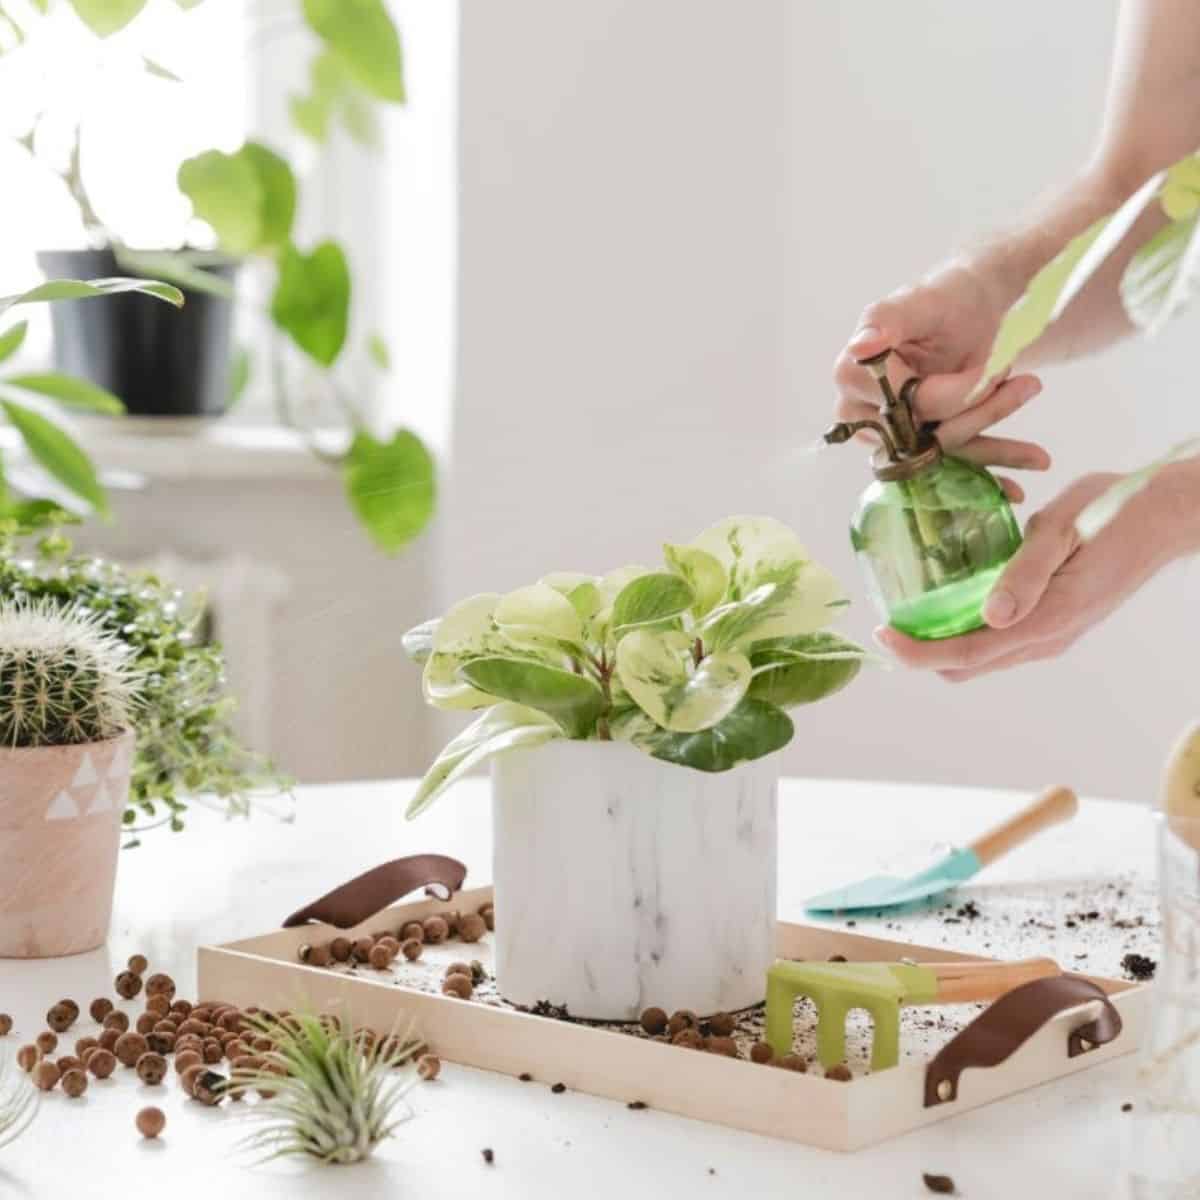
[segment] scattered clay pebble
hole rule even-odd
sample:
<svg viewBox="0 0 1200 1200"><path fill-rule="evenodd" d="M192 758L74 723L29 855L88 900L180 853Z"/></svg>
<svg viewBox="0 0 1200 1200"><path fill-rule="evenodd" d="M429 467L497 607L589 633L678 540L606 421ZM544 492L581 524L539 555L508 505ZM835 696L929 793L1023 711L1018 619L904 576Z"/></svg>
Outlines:
<svg viewBox="0 0 1200 1200"><path fill-rule="evenodd" d="M420 942L424 937L424 929L421 922L415 921L404 923L399 932L399 937L402 943L409 939L414 938Z"/></svg>
<svg viewBox="0 0 1200 1200"><path fill-rule="evenodd" d="M63 998L58 1001L58 1005L70 1011L72 1021L77 1020L80 1014L80 1009L78 1004L71 998Z"/></svg>
<svg viewBox="0 0 1200 1200"><path fill-rule="evenodd" d="M87 1050L99 1045L98 1040L93 1037L84 1037L77 1040L75 1044L75 1055L82 1060Z"/></svg>
<svg viewBox="0 0 1200 1200"><path fill-rule="evenodd" d="M146 1011L152 1013L161 1018L168 1017L170 1010L170 1006L166 996L162 994L153 995L146 997L145 1006Z"/></svg>
<svg viewBox="0 0 1200 1200"><path fill-rule="evenodd" d="M431 1081L437 1078L440 1072L441 1065L440 1060L435 1054L425 1054L420 1057L417 1064L418 1074L423 1081Z"/></svg>
<svg viewBox="0 0 1200 1200"><path fill-rule="evenodd" d="M143 983L141 976L127 970L118 974L114 982L114 987L118 995L126 999L131 999L135 997L142 991Z"/></svg>
<svg viewBox="0 0 1200 1200"><path fill-rule="evenodd" d="M446 911L436 915L446 922L449 937L454 937L458 935L461 915L458 911Z"/></svg>
<svg viewBox="0 0 1200 1200"><path fill-rule="evenodd" d="M47 1059L43 1059L34 1066L32 1073L32 1077L34 1085L44 1091L50 1091L56 1086L60 1078L60 1072L55 1063Z"/></svg>
<svg viewBox="0 0 1200 1200"><path fill-rule="evenodd" d="M444 972L444 978L456 974L465 976L473 979L473 973L470 965L462 962L455 962L447 966Z"/></svg>
<svg viewBox="0 0 1200 1200"><path fill-rule="evenodd" d="M353 958L359 962L367 962L374 944L373 939L367 936L363 936L354 940L352 947Z"/></svg>
<svg viewBox="0 0 1200 1200"><path fill-rule="evenodd" d="M78 1057L71 1055L64 1055L55 1060L61 1075L65 1075L70 1070L80 1069L83 1065L81 1061Z"/></svg>
<svg viewBox="0 0 1200 1200"><path fill-rule="evenodd" d="M147 1037L147 1043L149 1050L162 1055L172 1054L175 1047L175 1038L173 1034L161 1032L151 1032Z"/></svg>
<svg viewBox="0 0 1200 1200"><path fill-rule="evenodd" d="M566 1091L566 1085L560 1082L556 1082L550 1089L553 1094L561 1094Z"/></svg>
<svg viewBox="0 0 1200 1200"><path fill-rule="evenodd" d="M955 1185L953 1179L946 1175L923 1173L922 1177L926 1188L930 1193L949 1195L955 1194Z"/></svg>
<svg viewBox="0 0 1200 1200"><path fill-rule="evenodd" d="M105 1016L102 1023L104 1028L109 1029L114 1029L121 1033L129 1029L130 1019L127 1013L114 1009Z"/></svg>
<svg viewBox="0 0 1200 1200"><path fill-rule="evenodd" d="M1135 981L1148 981L1154 977L1157 967L1156 961L1138 953L1128 953L1121 959L1121 965L1124 971Z"/></svg>
<svg viewBox="0 0 1200 1200"><path fill-rule="evenodd" d="M62 1033L67 1032L78 1013L72 1013L71 1009L61 1003L51 1007L46 1014L46 1024L56 1033Z"/></svg>
<svg viewBox="0 0 1200 1200"><path fill-rule="evenodd" d="M770 1063L774 1056L774 1052L770 1045L765 1042L760 1042L755 1043L751 1048L750 1053L750 1057L753 1062L761 1064Z"/></svg>
<svg viewBox="0 0 1200 1200"><path fill-rule="evenodd" d="M13 1026L13 1021L11 1016L6 1013L0 1013L0 1036L6 1036L10 1033Z"/></svg>
<svg viewBox="0 0 1200 1200"><path fill-rule="evenodd" d="M308 960L311 965L319 967L325 967L329 965L332 960L332 954L328 943L319 943L312 946L310 955Z"/></svg>
<svg viewBox="0 0 1200 1200"><path fill-rule="evenodd" d="M638 1100L627 1102L626 1108L633 1111L640 1111L644 1110L648 1107L645 1101Z"/></svg>
<svg viewBox="0 0 1200 1200"><path fill-rule="evenodd" d="M205 1105L213 1106L218 1105L226 1090L227 1081L226 1077L216 1072L204 1069L194 1077L192 1084L192 1096Z"/></svg>
<svg viewBox="0 0 1200 1200"><path fill-rule="evenodd" d="M118 1028L106 1028L102 1030L97 1043L103 1048L110 1051L114 1049L116 1042L122 1036L123 1031Z"/></svg>
<svg viewBox="0 0 1200 1200"><path fill-rule="evenodd" d="M1121 1105L1121 1112L1126 1113L1132 1111L1134 1105L1130 1102L1126 1102Z"/></svg>
<svg viewBox="0 0 1200 1200"><path fill-rule="evenodd" d="M468 914L461 917L458 922L458 935L463 942L472 943L479 941L487 931L487 926L483 918L477 914Z"/></svg>
<svg viewBox="0 0 1200 1200"><path fill-rule="evenodd" d="M736 1042L732 1037L710 1037L707 1043L706 1048L709 1052L733 1058L739 1057Z"/></svg>
<svg viewBox="0 0 1200 1200"><path fill-rule="evenodd" d="M406 959L410 961L414 961L420 958L423 950L422 941L415 938L408 938L401 945L401 951Z"/></svg>
<svg viewBox="0 0 1200 1200"><path fill-rule="evenodd" d="M166 1124L166 1118L162 1110L156 1107L145 1107L136 1114L135 1123L140 1134L145 1138L150 1139L157 1138L162 1132Z"/></svg>
<svg viewBox="0 0 1200 1200"><path fill-rule="evenodd" d="M219 1063L224 1056L224 1051L220 1042L215 1039L205 1039L201 1052L205 1063L212 1065Z"/></svg>
<svg viewBox="0 0 1200 1200"><path fill-rule="evenodd" d="M200 1052L190 1049L186 1049L178 1052L175 1057L175 1071L182 1076L189 1067L203 1065L203 1057Z"/></svg>
<svg viewBox="0 0 1200 1200"><path fill-rule="evenodd" d="M173 997L176 990L176 985L169 975L158 973L147 978L145 985L147 995L165 994L169 997Z"/></svg>
<svg viewBox="0 0 1200 1200"><path fill-rule="evenodd" d="M848 961L845 955L839 954L831 954L827 961L834 963L844 963Z"/></svg>
<svg viewBox="0 0 1200 1200"><path fill-rule="evenodd" d="M455 974L448 977L444 980L441 989L443 994L452 995L464 1000L470 999L473 993L473 986L469 977Z"/></svg>
<svg viewBox="0 0 1200 1200"><path fill-rule="evenodd" d="M673 1037L680 1032L687 1029L695 1029L699 1023L698 1018L695 1013L689 1010L679 1010L672 1014L667 1024L667 1032Z"/></svg>
<svg viewBox="0 0 1200 1200"><path fill-rule="evenodd" d="M92 1075L99 1079L107 1079L113 1072L117 1064L116 1056L109 1050L102 1047L97 1047L90 1051L87 1066Z"/></svg>
<svg viewBox="0 0 1200 1200"><path fill-rule="evenodd" d="M426 919L422 924L424 941L430 944L439 944L445 941L449 934L449 927L446 921L440 916L433 916Z"/></svg>
<svg viewBox="0 0 1200 1200"><path fill-rule="evenodd" d="M486 928L490 931L494 930L494 905L489 902L480 907L477 914L484 920Z"/></svg>
<svg viewBox="0 0 1200 1200"><path fill-rule="evenodd" d="M844 1064L837 1064L825 1070L825 1078L831 1080L843 1082L851 1081L853 1077L852 1073L848 1067Z"/></svg>
<svg viewBox="0 0 1200 1200"><path fill-rule="evenodd" d="M704 1040L698 1030L693 1028L686 1028L678 1031L671 1039L673 1045L682 1046L686 1048L698 1049L702 1048Z"/></svg>
<svg viewBox="0 0 1200 1200"><path fill-rule="evenodd" d="M41 1057L41 1053L36 1045L29 1044L21 1046L17 1053L17 1060L19 1067L27 1073L31 1072Z"/></svg>
<svg viewBox="0 0 1200 1200"><path fill-rule="evenodd" d="M48 1055L56 1049L58 1042L57 1036L53 1033L45 1030L36 1037L35 1042L42 1055Z"/></svg>
<svg viewBox="0 0 1200 1200"><path fill-rule="evenodd" d="M488 978L487 972L482 963L478 960L472 960L470 965L472 981L477 986Z"/></svg>
<svg viewBox="0 0 1200 1200"><path fill-rule="evenodd" d="M494 1163L494 1151L490 1148L483 1148L481 1152L483 1158L486 1164L491 1165Z"/></svg>
<svg viewBox="0 0 1200 1200"><path fill-rule="evenodd" d="M533 1078L532 1074L528 1072L522 1072L518 1077L519 1082L531 1082Z"/></svg>
<svg viewBox="0 0 1200 1200"><path fill-rule="evenodd" d="M140 1057L148 1051L148 1044L144 1036L135 1032L126 1032L119 1037L113 1049L115 1055L123 1065L130 1068L134 1067Z"/></svg>
<svg viewBox="0 0 1200 1200"><path fill-rule="evenodd" d="M85 1071L76 1067L63 1072L61 1079L61 1085L64 1092L69 1098L78 1098L86 1092L88 1085L87 1077Z"/></svg>
<svg viewBox="0 0 1200 1200"><path fill-rule="evenodd" d="M129 971L139 976L143 975L148 968L148 960L144 955L138 954L134 954L128 959L127 966Z"/></svg>
<svg viewBox="0 0 1200 1200"><path fill-rule="evenodd" d="M372 948L369 955L369 963L375 970L385 970L390 966L393 956L389 946L381 942L377 942Z"/></svg>
<svg viewBox="0 0 1200 1200"><path fill-rule="evenodd" d="M640 1024L643 1031L652 1036L660 1034L667 1028L668 1018L664 1010L658 1007L649 1007L642 1012L640 1019Z"/></svg>
<svg viewBox="0 0 1200 1200"><path fill-rule="evenodd" d="M139 1078L146 1085L154 1086L161 1084L167 1073L168 1065L165 1057L152 1051L147 1051L137 1059L135 1068Z"/></svg>
<svg viewBox="0 0 1200 1200"><path fill-rule="evenodd" d="M145 1036L152 1032L157 1022L157 1018L154 1013L146 1012L138 1017L134 1027L136 1032Z"/></svg>
<svg viewBox="0 0 1200 1200"><path fill-rule="evenodd" d="M719 1012L708 1018L707 1024L711 1033L719 1037L727 1037L731 1035L736 1027L736 1020L731 1014L724 1012Z"/></svg>
<svg viewBox="0 0 1200 1200"><path fill-rule="evenodd" d="M352 944L349 939L343 936L340 936L333 939L330 944L330 953L333 960L337 962L346 962L350 957L352 950Z"/></svg>
<svg viewBox="0 0 1200 1200"><path fill-rule="evenodd" d="M807 1072L808 1065L806 1060L803 1056L793 1053L789 1053L782 1056L778 1059L776 1065L781 1068L801 1073Z"/></svg>
<svg viewBox="0 0 1200 1200"><path fill-rule="evenodd" d="M91 1003L89 1009L90 1015L95 1022L101 1023L114 1007L112 1001L105 997L96 997Z"/></svg>

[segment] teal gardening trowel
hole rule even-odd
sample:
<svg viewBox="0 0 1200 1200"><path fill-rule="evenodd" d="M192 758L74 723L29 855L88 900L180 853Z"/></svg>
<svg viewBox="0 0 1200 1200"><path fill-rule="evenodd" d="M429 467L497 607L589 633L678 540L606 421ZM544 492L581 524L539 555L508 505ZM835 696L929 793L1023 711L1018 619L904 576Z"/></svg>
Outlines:
<svg viewBox="0 0 1200 1200"><path fill-rule="evenodd" d="M823 913L895 907L937 895L969 879L980 870L1041 831L1071 818L1077 812L1078 802L1073 790L1060 786L1047 789L1025 809L964 848L954 850L932 866L907 879L890 876L875 876L809 899L805 906L808 912Z"/></svg>

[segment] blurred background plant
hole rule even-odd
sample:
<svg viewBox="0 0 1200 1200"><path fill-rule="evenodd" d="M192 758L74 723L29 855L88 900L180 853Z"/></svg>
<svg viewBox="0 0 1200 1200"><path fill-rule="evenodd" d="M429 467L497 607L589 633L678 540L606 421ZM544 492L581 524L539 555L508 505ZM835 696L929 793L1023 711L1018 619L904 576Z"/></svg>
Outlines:
<svg viewBox="0 0 1200 1200"><path fill-rule="evenodd" d="M190 298L185 321L161 322L138 296L98 313L67 306L54 314L56 361L126 399L130 412L145 416L214 417L230 410L256 373L272 393L280 420L303 433L316 453L340 472L349 505L376 545L393 554L419 533L431 517L435 499L435 462L419 436L405 428L381 428L364 400L376 385L363 374L388 371L390 354L384 337L368 325L352 340L352 274L346 249L334 238L303 239L295 225L303 207L303 178L319 164L319 150L337 127L368 151L378 144L377 106L406 102L400 34L381 0L299 0L251 5L245 39L272 41L301 31L310 43L307 85L285 98L298 151L245 139L231 151L202 144L206 129L193 108L171 102L171 90L185 88L188 78L169 65L172 49L189 36L202 0L7 0L0 8L0 45L10 83L0 100L13 99L3 123L21 151L36 160L57 185L52 203L73 203L83 249L43 247L42 264L60 275L149 274L177 283ZM269 317L259 363L247 348L232 350L230 305L239 274L238 294ZM122 166L136 174L135 156L178 154L170 172L139 176L149 187L123 188ZM223 58L240 49L212 42L203 70L221 71ZM331 436L314 428L332 420L339 426ZM91 166L101 160L105 167L96 186ZM128 133L146 128L148 147ZM161 136L173 116L183 125ZM155 320L153 337L136 336Z"/></svg>

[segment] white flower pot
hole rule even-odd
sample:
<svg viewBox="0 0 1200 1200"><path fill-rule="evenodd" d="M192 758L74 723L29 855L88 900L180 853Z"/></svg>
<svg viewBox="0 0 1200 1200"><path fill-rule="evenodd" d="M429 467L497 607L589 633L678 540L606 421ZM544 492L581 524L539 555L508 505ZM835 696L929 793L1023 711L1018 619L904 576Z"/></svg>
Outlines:
<svg viewBox="0 0 1200 1200"><path fill-rule="evenodd" d="M703 1016L761 1003L775 946L778 764L775 755L715 775L659 761L624 743L563 741L501 755L493 762L494 875L496 910L496 980L503 997L526 1007L542 1001L565 1006L572 1016L606 1020L635 1020L647 1006L692 1010Z"/></svg>

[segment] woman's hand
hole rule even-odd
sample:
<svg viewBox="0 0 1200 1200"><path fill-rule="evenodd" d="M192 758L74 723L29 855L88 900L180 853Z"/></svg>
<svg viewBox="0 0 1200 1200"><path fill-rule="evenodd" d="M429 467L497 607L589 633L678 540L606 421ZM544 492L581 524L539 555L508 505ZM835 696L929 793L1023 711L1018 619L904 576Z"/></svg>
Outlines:
<svg viewBox="0 0 1200 1200"><path fill-rule="evenodd" d="M1138 493L1092 541L1083 544L1075 530L1075 520L1084 507L1122 477L1113 473L1084 476L1029 521L1025 541L994 586L983 612L989 628L939 641L917 641L887 626L876 631L876 640L906 666L937 671L946 681L959 682L1025 663L1057 657L1111 613L1168 562L1200 547L1200 468L1194 460L1163 470L1144 491Z"/></svg>
<svg viewBox="0 0 1200 1200"><path fill-rule="evenodd" d="M937 437L946 451L984 466L1045 471L1051 463L1047 452L1034 443L985 435L984 431L1010 416L1042 390L1037 376L1026 374L998 381L968 406L968 398L978 383L995 334L1007 308L1005 297L988 286L984 277L964 265L947 267L916 287L902 290L864 310L859 328L836 361L834 376L840 395L835 409L839 421L878 419L879 393L876 383L858 361L890 348L895 351L889 362L889 375L896 388L913 373L923 377L914 401L920 420L940 422ZM1025 494L1013 480L1000 479L1011 499L1022 500Z"/></svg>

